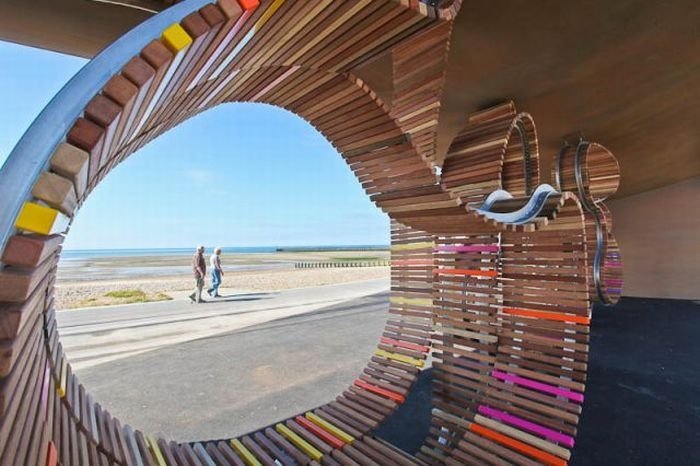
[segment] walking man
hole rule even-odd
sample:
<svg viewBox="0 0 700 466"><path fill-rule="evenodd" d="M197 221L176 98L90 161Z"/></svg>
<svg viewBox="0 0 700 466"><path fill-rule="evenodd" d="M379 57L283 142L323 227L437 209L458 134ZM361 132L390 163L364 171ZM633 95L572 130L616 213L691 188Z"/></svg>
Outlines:
<svg viewBox="0 0 700 466"><path fill-rule="evenodd" d="M220 247L216 247L213 254L210 257L211 279L212 280L211 287L207 291L210 296L215 298L220 297L218 289L221 284L222 280L223 272L221 265L221 258L220 260L221 249Z"/></svg>
<svg viewBox="0 0 700 466"><path fill-rule="evenodd" d="M192 264L193 272L196 284L194 292L189 297L193 303L200 303L204 302L201 297L206 275L206 265L203 253L205 248L199 245L192 259Z"/></svg>

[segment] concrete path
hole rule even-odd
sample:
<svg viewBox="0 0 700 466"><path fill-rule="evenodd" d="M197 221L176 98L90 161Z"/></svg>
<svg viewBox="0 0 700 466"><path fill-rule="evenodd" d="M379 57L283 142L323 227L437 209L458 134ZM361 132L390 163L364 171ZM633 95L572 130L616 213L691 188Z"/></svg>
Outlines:
<svg viewBox="0 0 700 466"><path fill-rule="evenodd" d="M187 297L189 292L173 292L174 301L89 308L58 312L61 341L75 370L81 369L196 339L200 339L277 319L308 313L322 308L388 290L389 282L385 279L379 279L318 287L302 288L265 293L226 289L221 290L222 298L215 299L209 298L207 303L196 305L192 304Z"/></svg>
<svg viewBox="0 0 700 466"><path fill-rule="evenodd" d="M150 433L181 441L222 438L230 438L330 401L350 385L366 364L377 341L387 317L389 294L384 292L230 332L166 347L99 365L78 370L77 375L97 400L122 422Z"/></svg>

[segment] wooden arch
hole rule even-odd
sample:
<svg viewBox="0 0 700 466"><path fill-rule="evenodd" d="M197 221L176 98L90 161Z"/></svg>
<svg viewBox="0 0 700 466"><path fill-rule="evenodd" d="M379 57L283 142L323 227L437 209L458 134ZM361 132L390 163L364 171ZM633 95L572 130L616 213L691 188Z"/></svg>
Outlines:
<svg viewBox="0 0 700 466"><path fill-rule="evenodd" d="M606 214L602 201L616 186L613 163L593 149L585 159L589 175L573 187L565 175L559 190L535 188L539 181L537 138L533 120L508 104L471 115L440 168L436 164L436 133L452 21L462 3L376 0L300 2L289 0L218 0L186 0L160 15L183 14L167 28L150 31L158 16L141 29L158 37L137 49L86 98L78 113L64 113L68 128L50 140L36 141L35 151L49 151L39 170L21 173L29 194L16 193L17 213L10 199L0 201L12 215L12 225L3 230L0 288L0 464L81 465L360 464L565 463L569 459L583 400L591 303L592 247L611 263L618 262L614 242L591 242L591 230ZM119 422L95 402L72 371L58 336L52 291L63 235L81 203L116 164L182 121L219 104L232 101L263 102L283 107L310 121L338 149L372 200L392 218L392 294L388 320L375 352L358 379L334 401L239 438L180 443L154 438ZM434 357L434 394L431 430L422 448L414 457L373 436L372 430L403 404L428 356ZM353 73L358 68L386 51L392 53L394 80L392 102L385 103ZM21 142L11 156L12 167L22 166L18 160L29 145ZM13 173L2 171L0 178L5 183ZM583 163L580 155L573 159L574 169ZM560 165L568 167L567 151Z"/></svg>

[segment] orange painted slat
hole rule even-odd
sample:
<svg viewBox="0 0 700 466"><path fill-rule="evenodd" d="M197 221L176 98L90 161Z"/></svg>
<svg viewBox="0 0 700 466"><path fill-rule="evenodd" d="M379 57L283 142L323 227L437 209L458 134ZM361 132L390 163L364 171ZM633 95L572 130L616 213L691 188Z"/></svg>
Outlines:
<svg viewBox="0 0 700 466"><path fill-rule="evenodd" d="M46 466L57 466L58 456L56 448L54 443L53 442L49 442L46 462Z"/></svg>
<svg viewBox="0 0 700 466"><path fill-rule="evenodd" d="M379 387L375 386L364 381L359 379L354 381L354 385L376 394L384 396L397 402L401 404L405 402L405 397L398 393Z"/></svg>
<svg viewBox="0 0 700 466"><path fill-rule="evenodd" d="M588 325L590 324L590 318L585 316L577 316L545 311L539 311L515 308L503 308L503 312L508 314L542 319L547 320L578 323Z"/></svg>
<svg viewBox="0 0 700 466"><path fill-rule="evenodd" d="M499 443L519 452L543 462L543 463L554 466L566 466L567 462L564 460L527 444L477 424L471 424L468 429L477 434Z"/></svg>
<svg viewBox="0 0 700 466"><path fill-rule="evenodd" d="M251 10L256 8L259 6L260 2L259 0L238 0L239 5L245 10Z"/></svg>
<svg viewBox="0 0 700 466"><path fill-rule="evenodd" d="M408 342L401 341L386 337L380 337L380 342L390 345L400 347L408 349L425 353L429 351L429 346L420 345Z"/></svg>
<svg viewBox="0 0 700 466"><path fill-rule="evenodd" d="M326 443L337 449L341 448L345 446L345 442L313 423L304 417L299 415L295 419L297 423L298 423Z"/></svg>

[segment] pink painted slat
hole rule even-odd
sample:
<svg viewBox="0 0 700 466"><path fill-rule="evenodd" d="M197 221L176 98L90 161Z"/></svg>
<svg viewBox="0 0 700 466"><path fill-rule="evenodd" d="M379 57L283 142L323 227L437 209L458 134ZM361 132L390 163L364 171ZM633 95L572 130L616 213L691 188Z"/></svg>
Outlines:
<svg viewBox="0 0 700 466"><path fill-rule="evenodd" d="M490 407L481 405L478 409L480 413L492 418L500 420L506 423L517 427L526 431L534 433L545 437L555 442L565 445L571 449L574 445L574 438L570 436L553 430L532 422L499 410L494 409Z"/></svg>
<svg viewBox="0 0 700 466"><path fill-rule="evenodd" d="M514 375L505 373L500 371L493 371L492 376L504 381L508 381L523 386L541 391L547 393L559 396L562 396L578 403L583 403L584 398L583 394L577 393L567 389L562 388Z"/></svg>
<svg viewBox="0 0 700 466"><path fill-rule="evenodd" d="M435 249L439 252L500 252L500 246L496 245L489 245L483 244L479 245L475 245L455 246L439 246Z"/></svg>

